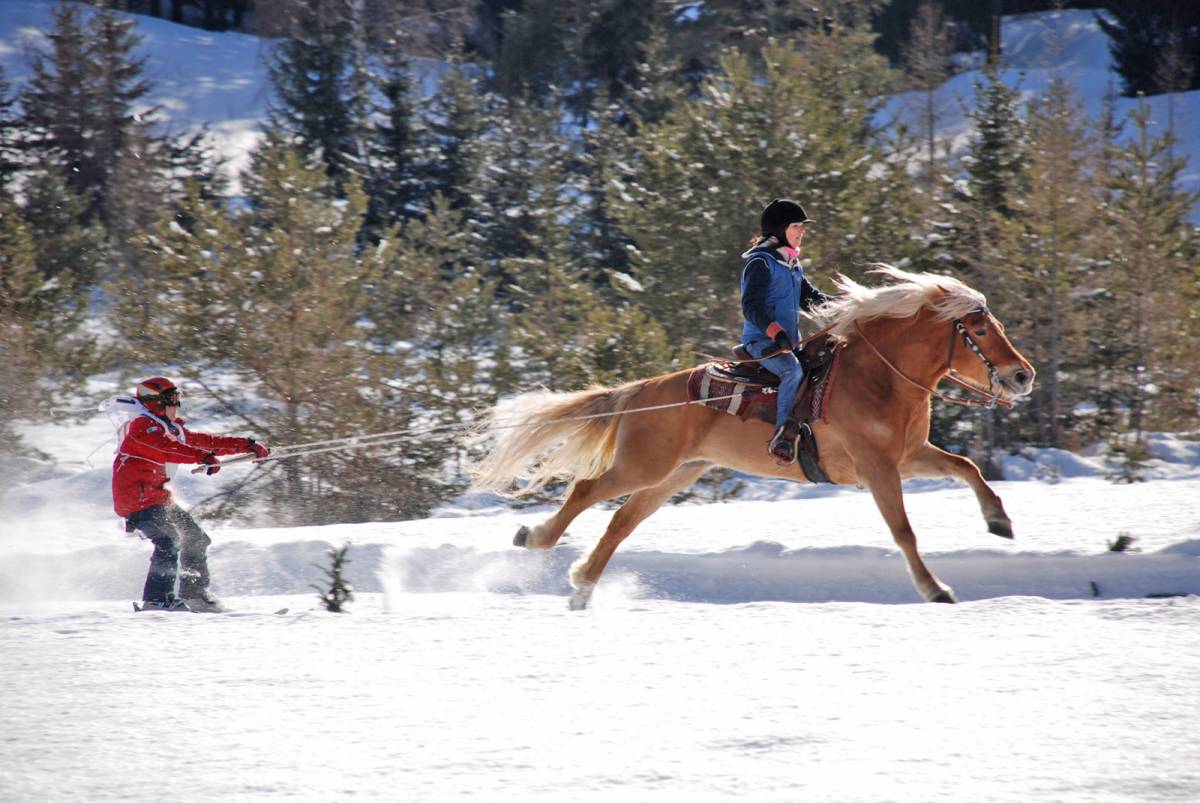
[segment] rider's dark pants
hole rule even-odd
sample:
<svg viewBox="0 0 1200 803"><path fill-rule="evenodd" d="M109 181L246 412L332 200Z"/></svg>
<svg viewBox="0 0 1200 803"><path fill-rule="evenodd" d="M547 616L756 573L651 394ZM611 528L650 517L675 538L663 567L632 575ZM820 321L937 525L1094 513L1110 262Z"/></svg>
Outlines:
<svg viewBox="0 0 1200 803"><path fill-rule="evenodd" d="M197 598L207 589L210 581L207 559L207 549L212 541L188 513L175 504L151 507L130 515L126 520L132 528L141 531L155 545L143 593L143 600L163 602L169 593L174 592L177 576L179 581L179 597L183 599Z"/></svg>

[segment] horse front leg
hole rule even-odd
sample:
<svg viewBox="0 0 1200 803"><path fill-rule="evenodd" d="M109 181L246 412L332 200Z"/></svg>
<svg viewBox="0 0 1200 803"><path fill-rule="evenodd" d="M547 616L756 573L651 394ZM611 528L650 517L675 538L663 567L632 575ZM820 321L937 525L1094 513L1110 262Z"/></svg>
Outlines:
<svg viewBox="0 0 1200 803"><path fill-rule="evenodd" d="M926 602L953 603L957 602L952 589L938 580L925 564L918 551L915 534L909 521L904 505L899 471L891 467L880 467L864 476L860 470L860 476L869 489L882 515L890 529L894 540L904 556L914 585Z"/></svg>
<svg viewBox="0 0 1200 803"><path fill-rule="evenodd" d="M905 476L945 476L959 479L967 484L974 491L989 532L1008 539L1013 539L1012 523L1005 511L1001 500L984 478L975 463L968 458L952 454L926 442L922 448L901 466Z"/></svg>

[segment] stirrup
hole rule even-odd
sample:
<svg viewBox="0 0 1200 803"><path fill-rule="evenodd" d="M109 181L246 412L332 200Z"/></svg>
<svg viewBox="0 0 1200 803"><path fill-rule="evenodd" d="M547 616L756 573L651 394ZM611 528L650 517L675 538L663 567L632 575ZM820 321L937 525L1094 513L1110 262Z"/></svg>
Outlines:
<svg viewBox="0 0 1200 803"><path fill-rule="evenodd" d="M796 461L799 448L800 431L793 421L789 421L777 428L768 444L768 451L780 465L789 466Z"/></svg>

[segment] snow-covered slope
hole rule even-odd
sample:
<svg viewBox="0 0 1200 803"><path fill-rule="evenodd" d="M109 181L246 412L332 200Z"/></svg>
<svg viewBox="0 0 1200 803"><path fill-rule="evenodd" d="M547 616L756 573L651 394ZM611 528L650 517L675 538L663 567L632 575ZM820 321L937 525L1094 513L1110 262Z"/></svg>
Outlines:
<svg viewBox="0 0 1200 803"><path fill-rule="evenodd" d="M217 149L226 159L232 176L247 166L249 153L260 137L269 98L269 81L264 59L272 41L234 32L214 33L137 14L138 34L144 39L137 54L145 59L144 74L155 85L147 100L173 133L193 131L208 123ZM17 85L29 74L29 54L34 47L46 48L45 35L52 23L53 0L0 0L0 63L7 78Z"/></svg>
<svg viewBox="0 0 1200 803"><path fill-rule="evenodd" d="M1120 77L1113 71L1107 38L1098 26L1091 9L1004 16L1002 25L1004 46L1002 79L1010 86L1018 87L1025 101L1045 92L1051 80L1064 79L1070 83L1086 115L1098 120L1107 93L1120 91ZM1181 178L1181 187L1190 190L1200 189L1200 91L1148 97L1144 100L1151 108L1152 136L1161 136L1173 118L1177 156L1188 158L1188 166ZM964 148L971 125L966 112L974 107L974 84L980 80L980 72L973 70L959 74L945 83L936 95L939 138L950 138L956 151ZM882 112L884 119L916 120L925 98L915 93L903 93L892 98ZM1115 116L1120 121L1140 102L1135 99L1121 98L1115 102ZM1200 208L1191 217L1200 223Z"/></svg>

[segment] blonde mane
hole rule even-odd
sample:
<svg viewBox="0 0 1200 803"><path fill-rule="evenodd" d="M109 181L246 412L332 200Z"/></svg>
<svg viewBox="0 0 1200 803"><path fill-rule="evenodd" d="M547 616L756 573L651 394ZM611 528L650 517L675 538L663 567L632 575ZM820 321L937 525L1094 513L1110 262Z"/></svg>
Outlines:
<svg viewBox="0 0 1200 803"><path fill-rule="evenodd" d="M911 273L883 263L876 263L870 273L885 276L893 280L893 284L868 288L839 273L834 281L838 294L812 311L811 316L823 325L832 325L831 333L844 336L853 330L855 322L880 317L910 317L926 306L930 306L941 320L950 320L964 316L973 310L987 305L985 296L957 279L947 276L928 273Z"/></svg>

